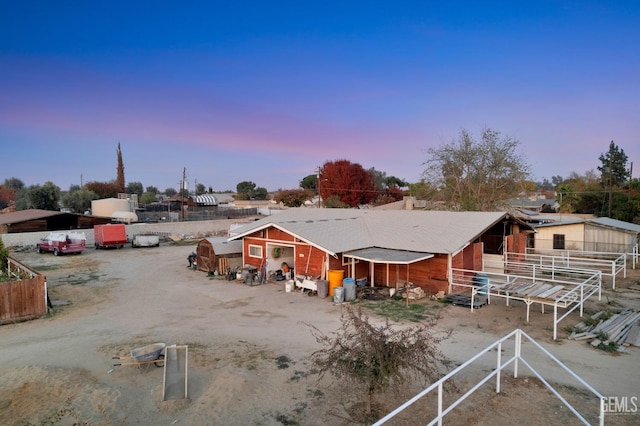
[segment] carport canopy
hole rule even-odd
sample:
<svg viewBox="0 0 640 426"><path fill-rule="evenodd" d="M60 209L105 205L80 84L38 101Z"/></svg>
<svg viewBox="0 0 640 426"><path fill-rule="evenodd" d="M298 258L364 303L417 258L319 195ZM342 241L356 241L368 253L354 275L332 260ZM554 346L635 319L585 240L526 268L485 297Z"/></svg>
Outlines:
<svg viewBox="0 0 640 426"><path fill-rule="evenodd" d="M372 247L368 248L355 250L343 253L343 257L366 261L371 263L392 264L409 264L428 259L434 257L435 255L431 253L418 252L390 249L384 248Z"/></svg>

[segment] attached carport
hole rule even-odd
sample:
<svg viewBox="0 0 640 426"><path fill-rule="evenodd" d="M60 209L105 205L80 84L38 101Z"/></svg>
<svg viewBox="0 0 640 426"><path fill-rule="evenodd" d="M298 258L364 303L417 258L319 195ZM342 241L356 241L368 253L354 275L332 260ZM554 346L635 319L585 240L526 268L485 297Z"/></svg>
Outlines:
<svg viewBox="0 0 640 426"><path fill-rule="evenodd" d="M385 282L388 287L390 285L389 278L389 268L394 264L396 268L396 276L399 276L399 265L407 265L407 277L406 281L409 282L409 265L415 263L430 259L436 256L432 253L417 252L383 248L375 247L355 250L343 253L343 257L350 259L349 264L351 275L355 277L355 260L369 262L369 276L371 277L370 284L374 287L375 279L375 264L382 264L386 266L386 277ZM397 283L393 283L395 288Z"/></svg>

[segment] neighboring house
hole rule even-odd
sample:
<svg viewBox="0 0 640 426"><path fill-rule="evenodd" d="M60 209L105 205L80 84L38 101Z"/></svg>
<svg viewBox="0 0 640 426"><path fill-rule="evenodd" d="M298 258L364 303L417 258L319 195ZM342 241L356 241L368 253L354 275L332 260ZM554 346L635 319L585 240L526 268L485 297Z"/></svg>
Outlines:
<svg viewBox="0 0 640 426"><path fill-rule="evenodd" d="M243 262L269 274L279 269L284 261L294 269L294 275L326 279L329 270L344 270L344 276L359 280L366 277L371 285L394 287L407 281L419 286L429 293L447 289L449 272L452 267L476 270L482 270L484 256L499 255L505 250L512 252L524 252L527 232L532 232L531 227L503 212L398 211L343 209L316 209L294 208L280 212L234 230L234 234L229 240L243 240Z"/></svg>
<svg viewBox="0 0 640 426"><path fill-rule="evenodd" d="M634 247L637 252L640 232L640 225L608 218L601 218L587 219L573 218L568 220L566 219L560 222L551 222L533 225L537 233L532 235L533 241L529 242L528 247L544 250L548 249L588 251L622 253L633 253Z"/></svg>

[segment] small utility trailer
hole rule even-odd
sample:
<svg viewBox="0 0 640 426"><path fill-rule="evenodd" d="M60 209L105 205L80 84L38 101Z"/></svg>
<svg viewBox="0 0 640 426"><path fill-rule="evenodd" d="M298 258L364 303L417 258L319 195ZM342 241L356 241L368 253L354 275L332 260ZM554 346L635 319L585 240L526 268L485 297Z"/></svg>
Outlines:
<svg viewBox="0 0 640 426"><path fill-rule="evenodd" d="M154 234L138 234L133 236L131 244L133 248L142 247L158 247L160 244L159 240L159 236Z"/></svg>

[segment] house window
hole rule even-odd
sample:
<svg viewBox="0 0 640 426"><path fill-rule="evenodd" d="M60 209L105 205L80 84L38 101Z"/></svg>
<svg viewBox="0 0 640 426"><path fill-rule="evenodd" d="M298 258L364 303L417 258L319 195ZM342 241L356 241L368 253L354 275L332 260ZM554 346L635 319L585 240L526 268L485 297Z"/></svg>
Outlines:
<svg viewBox="0 0 640 426"><path fill-rule="evenodd" d="M563 234L553 234L553 249L565 249L565 235Z"/></svg>
<svg viewBox="0 0 640 426"><path fill-rule="evenodd" d="M254 245L249 245L249 255L250 257L261 258L263 257L263 248L262 246Z"/></svg>
<svg viewBox="0 0 640 426"><path fill-rule="evenodd" d="M342 258L342 266L346 266L351 264L352 262L354 263L358 263L359 261L359 259L354 259L350 257L347 257L343 255Z"/></svg>

